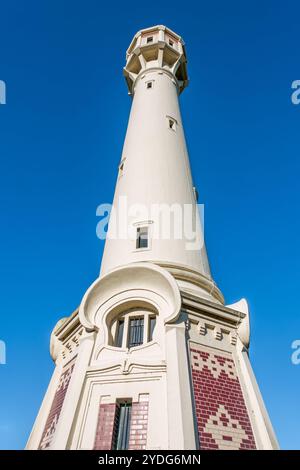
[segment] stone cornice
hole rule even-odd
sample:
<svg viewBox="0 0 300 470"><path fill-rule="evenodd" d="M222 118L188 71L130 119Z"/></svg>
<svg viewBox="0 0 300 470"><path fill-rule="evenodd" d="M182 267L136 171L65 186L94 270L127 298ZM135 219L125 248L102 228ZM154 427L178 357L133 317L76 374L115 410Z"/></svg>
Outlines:
<svg viewBox="0 0 300 470"><path fill-rule="evenodd" d="M68 335L74 331L76 327L80 325L78 313L79 309L78 307L71 315L65 318L55 326L53 330L53 334L55 334L59 340L64 340Z"/></svg>
<svg viewBox="0 0 300 470"><path fill-rule="evenodd" d="M246 316L246 314L242 312L233 309L201 298L186 291L181 288L181 292L183 303L183 308L187 307L187 309L196 313L198 312L202 312L213 318L222 320L234 326L238 327Z"/></svg>
<svg viewBox="0 0 300 470"><path fill-rule="evenodd" d="M205 276L199 272L194 270L187 266L178 264L172 264L167 262L157 261L153 260L152 262L161 266L168 270L174 277L175 279L189 282L203 289L219 302L224 305L224 298L222 293L212 279Z"/></svg>

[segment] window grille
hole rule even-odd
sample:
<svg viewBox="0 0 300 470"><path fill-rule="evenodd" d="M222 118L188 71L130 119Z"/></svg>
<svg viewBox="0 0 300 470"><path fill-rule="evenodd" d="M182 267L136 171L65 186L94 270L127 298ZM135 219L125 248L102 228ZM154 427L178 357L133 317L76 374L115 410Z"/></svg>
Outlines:
<svg viewBox="0 0 300 470"><path fill-rule="evenodd" d="M129 337L128 346L129 348L143 344L144 322L144 317L139 317L141 318L133 318L129 320Z"/></svg>
<svg viewBox="0 0 300 470"><path fill-rule="evenodd" d="M128 449L130 429L131 413L131 403L127 402L118 403L116 409L114 427L113 437L113 441L112 450L126 450Z"/></svg>

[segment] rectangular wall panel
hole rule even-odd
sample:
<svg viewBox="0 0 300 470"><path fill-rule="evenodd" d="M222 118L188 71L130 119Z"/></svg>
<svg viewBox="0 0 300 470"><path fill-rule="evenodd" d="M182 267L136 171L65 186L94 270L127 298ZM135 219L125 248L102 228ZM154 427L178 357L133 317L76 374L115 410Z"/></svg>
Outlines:
<svg viewBox="0 0 300 470"><path fill-rule="evenodd" d="M199 440L201 449L255 449L256 447L252 429L235 364L231 354L192 343L191 346L191 357L192 375L198 427Z"/></svg>
<svg viewBox="0 0 300 470"><path fill-rule="evenodd" d="M39 447L40 450L48 449L50 446L54 436L63 404L75 364L75 359L64 368L60 378L58 386L56 390L49 414L46 423L42 436L41 441Z"/></svg>

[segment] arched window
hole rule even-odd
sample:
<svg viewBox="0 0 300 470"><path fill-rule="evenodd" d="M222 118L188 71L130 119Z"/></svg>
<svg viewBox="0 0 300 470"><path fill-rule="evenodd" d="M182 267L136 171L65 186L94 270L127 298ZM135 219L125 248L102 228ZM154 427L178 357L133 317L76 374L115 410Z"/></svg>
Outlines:
<svg viewBox="0 0 300 470"><path fill-rule="evenodd" d="M156 323L156 313L152 311L141 309L131 309L118 316L113 322L111 328L113 345L117 347L130 348L145 344L153 340L153 335Z"/></svg>

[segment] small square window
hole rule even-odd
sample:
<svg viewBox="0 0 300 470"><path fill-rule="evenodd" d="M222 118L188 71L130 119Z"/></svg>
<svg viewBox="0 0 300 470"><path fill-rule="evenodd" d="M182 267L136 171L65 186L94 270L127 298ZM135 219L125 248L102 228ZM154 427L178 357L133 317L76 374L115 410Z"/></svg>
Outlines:
<svg viewBox="0 0 300 470"><path fill-rule="evenodd" d="M171 40L169 40L169 45L172 46L174 45L174 42Z"/></svg>
<svg viewBox="0 0 300 470"><path fill-rule="evenodd" d="M168 118L168 126L170 130L176 131L176 120L169 117Z"/></svg>
<svg viewBox="0 0 300 470"><path fill-rule="evenodd" d="M199 199L199 195L196 187L193 187L194 196L196 201L197 203Z"/></svg>
<svg viewBox="0 0 300 470"><path fill-rule="evenodd" d="M148 44L153 42L153 36L149 36L151 37L147 37L147 44Z"/></svg>
<svg viewBox="0 0 300 470"><path fill-rule="evenodd" d="M136 249L147 248L148 248L148 227L138 227L137 230L136 245Z"/></svg>
<svg viewBox="0 0 300 470"><path fill-rule="evenodd" d="M124 170L125 158L120 162L119 167L119 177L123 175Z"/></svg>
<svg viewBox="0 0 300 470"><path fill-rule="evenodd" d="M153 86L153 85L152 81L148 82L147 83L147 89L151 89Z"/></svg>

